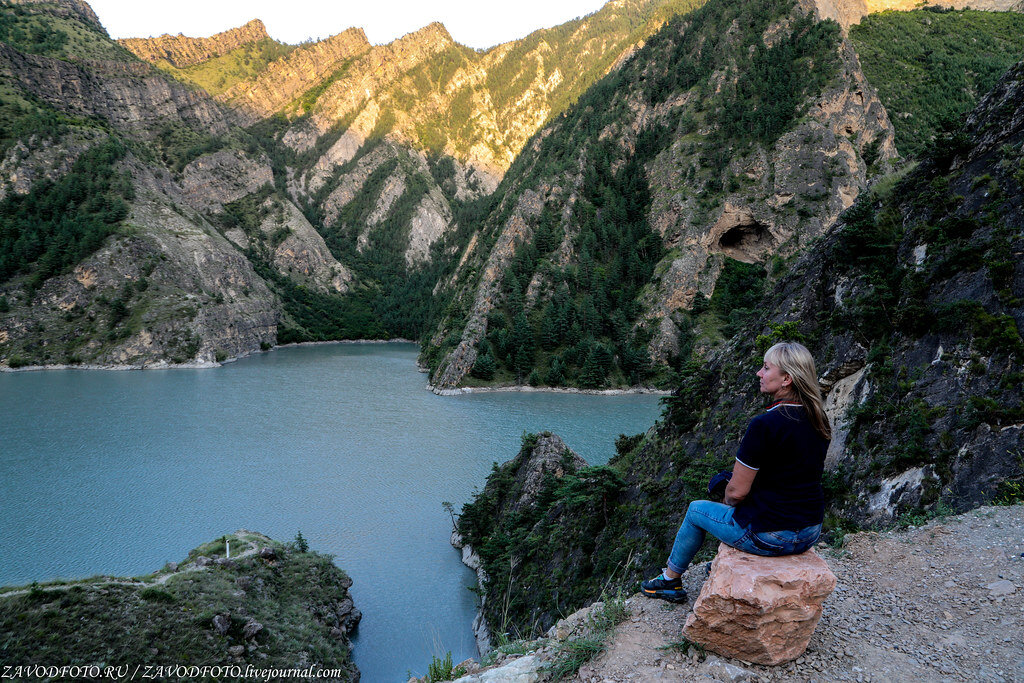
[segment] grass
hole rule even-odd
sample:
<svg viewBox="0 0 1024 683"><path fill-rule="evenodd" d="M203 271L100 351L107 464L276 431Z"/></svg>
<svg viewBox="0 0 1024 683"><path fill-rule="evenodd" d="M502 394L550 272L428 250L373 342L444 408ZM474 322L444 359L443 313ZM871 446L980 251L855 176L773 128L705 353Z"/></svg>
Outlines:
<svg viewBox="0 0 1024 683"><path fill-rule="evenodd" d="M690 640L682 636L679 640L672 641L665 645L658 648L659 650L678 653L684 656L688 655L692 649L695 651L702 660L706 653L705 649L701 645Z"/></svg>
<svg viewBox="0 0 1024 683"><path fill-rule="evenodd" d="M239 82L254 77L266 69L270 63L291 53L296 47L281 43L269 37L256 42L239 47L224 54L201 63L183 68L177 68L165 61L159 62L158 67L178 79L200 87L212 95L221 94Z"/></svg>
<svg viewBox="0 0 1024 683"><path fill-rule="evenodd" d="M611 598L606 598L599 607L593 610L582 633L576 637L568 639L558 644L555 658L546 666L546 672L552 681L559 681L575 675L581 666L605 651L607 642L612 635L616 626L627 618L629 613L622 595Z"/></svg>

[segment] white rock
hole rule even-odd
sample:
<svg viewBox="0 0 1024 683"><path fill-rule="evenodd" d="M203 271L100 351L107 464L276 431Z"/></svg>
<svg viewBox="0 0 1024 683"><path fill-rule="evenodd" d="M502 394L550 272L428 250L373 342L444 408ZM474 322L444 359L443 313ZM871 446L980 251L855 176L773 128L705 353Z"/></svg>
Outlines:
<svg viewBox="0 0 1024 683"><path fill-rule="evenodd" d="M456 680L455 683L537 683L540 679L540 671L542 663L537 656L529 655L514 660L502 666L494 668L475 674L464 676Z"/></svg>

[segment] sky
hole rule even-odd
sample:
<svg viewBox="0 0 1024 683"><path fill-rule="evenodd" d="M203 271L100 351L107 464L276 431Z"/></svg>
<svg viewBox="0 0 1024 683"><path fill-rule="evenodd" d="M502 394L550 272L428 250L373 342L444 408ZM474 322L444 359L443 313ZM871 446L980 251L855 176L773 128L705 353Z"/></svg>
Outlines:
<svg viewBox="0 0 1024 683"><path fill-rule="evenodd" d="M165 33L203 37L239 26L257 17L263 21L270 36L285 43L294 44L309 38L326 38L353 26L363 28L371 44L383 44L435 21L443 23L455 40L472 48L484 48L525 36L536 29L553 26L600 9L606 0L519 0L515 2L489 2L478 0L371 0L326 2L322 0L176 0L158 2L141 2L137 0L88 0L111 36L115 38L156 36Z"/></svg>

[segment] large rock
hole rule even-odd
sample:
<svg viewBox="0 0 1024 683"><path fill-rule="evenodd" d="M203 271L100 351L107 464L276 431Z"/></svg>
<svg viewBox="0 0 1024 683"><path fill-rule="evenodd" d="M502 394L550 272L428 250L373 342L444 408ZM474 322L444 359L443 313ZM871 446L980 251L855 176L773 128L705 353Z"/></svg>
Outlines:
<svg viewBox="0 0 1024 683"><path fill-rule="evenodd" d="M835 587L837 579L814 549L799 555L780 557L763 557L749 554L721 544L706 581L686 622L684 632L689 639L718 654L760 664L772 665L796 659L804 652L821 615L823 603Z"/></svg>

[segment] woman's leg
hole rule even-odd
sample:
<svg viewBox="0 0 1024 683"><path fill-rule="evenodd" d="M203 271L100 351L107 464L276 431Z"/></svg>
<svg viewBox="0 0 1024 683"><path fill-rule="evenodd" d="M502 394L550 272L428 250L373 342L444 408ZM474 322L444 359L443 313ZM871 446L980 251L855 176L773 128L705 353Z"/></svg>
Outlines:
<svg viewBox="0 0 1024 683"><path fill-rule="evenodd" d="M740 542L747 532L746 528L738 525L733 521L734 507L706 500L698 500L690 503L685 517L678 532L667 563L669 569L672 573L683 574L703 543L707 532L730 545Z"/></svg>

